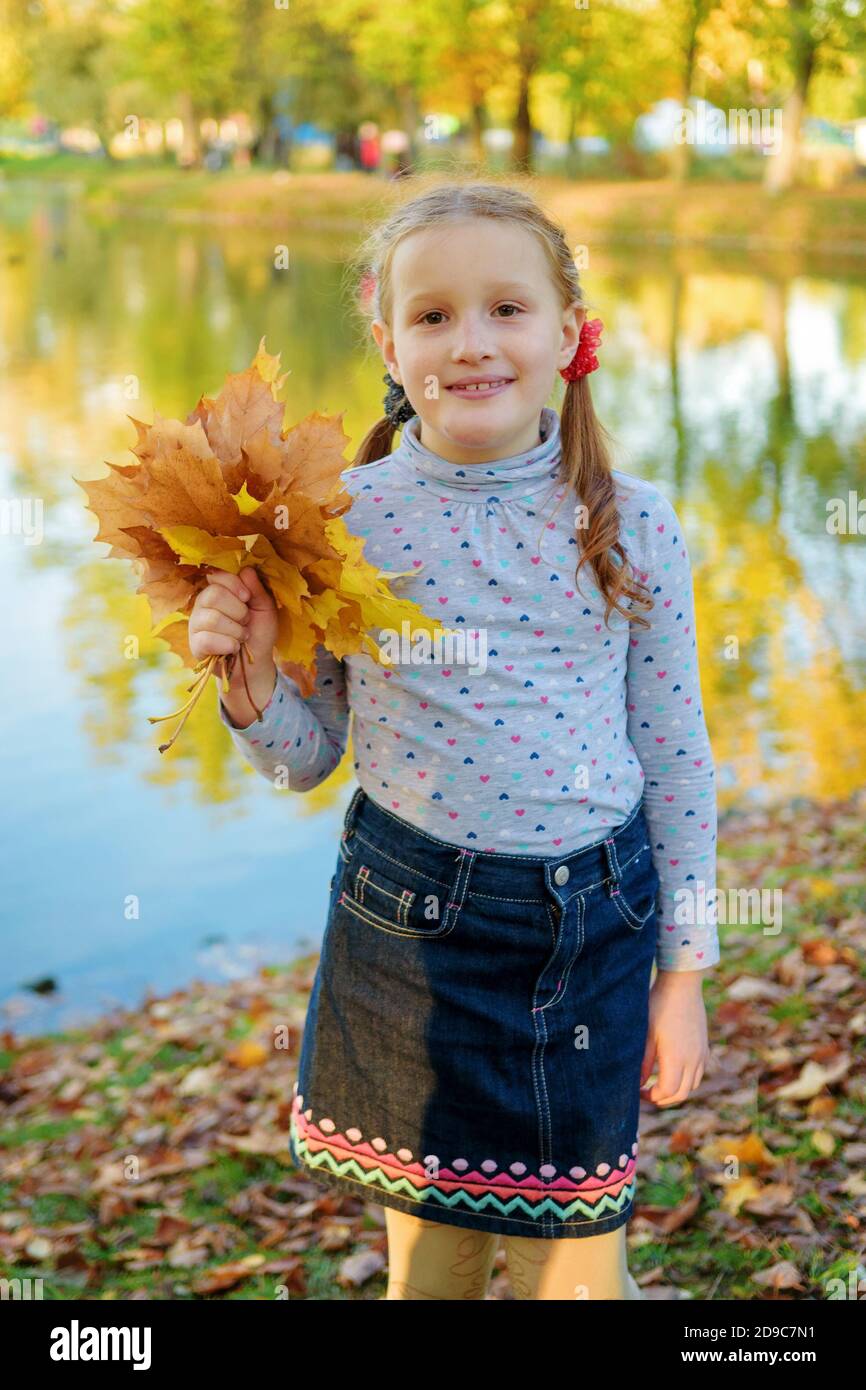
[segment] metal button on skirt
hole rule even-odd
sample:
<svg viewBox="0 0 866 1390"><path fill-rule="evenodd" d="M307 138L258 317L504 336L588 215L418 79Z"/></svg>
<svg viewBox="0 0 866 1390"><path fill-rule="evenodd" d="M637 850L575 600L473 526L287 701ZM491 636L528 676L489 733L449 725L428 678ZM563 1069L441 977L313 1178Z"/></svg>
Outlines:
<svg viewBox="0 0 866 1390"><path fill-rule="evenodd" d="M291 1115L289 1145L294 1162L322 1182L429 1220L500 1234L572 1239L611 1231L628 1221L635 1197L641 1067L648 1026L649 983L655 952L657 877L641 802L622 824L595 843L560 859L473 851L433 838L385 810L359 787L346 812L331 889L328 918L306 1020Z"/></svg>

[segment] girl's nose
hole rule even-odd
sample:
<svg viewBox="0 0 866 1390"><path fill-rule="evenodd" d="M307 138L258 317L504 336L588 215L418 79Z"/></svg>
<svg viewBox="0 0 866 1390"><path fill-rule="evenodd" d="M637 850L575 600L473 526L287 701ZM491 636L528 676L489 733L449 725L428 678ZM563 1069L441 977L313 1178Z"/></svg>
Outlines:
<svg viewBox="0 0 866 1390"><path fill-rule="evenodd" d="M477 320L471 319L463 319L456 326L452 355L459 358L489 355L490 347L485 326Z"/></svg>

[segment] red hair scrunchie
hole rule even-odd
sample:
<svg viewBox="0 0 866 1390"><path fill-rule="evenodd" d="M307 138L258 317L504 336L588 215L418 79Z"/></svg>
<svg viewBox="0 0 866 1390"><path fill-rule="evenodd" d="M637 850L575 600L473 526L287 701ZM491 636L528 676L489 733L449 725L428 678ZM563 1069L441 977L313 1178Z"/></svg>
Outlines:
<svg viewBox="0 0 866 1390"><path fill-rule="evenodd" d="M600 319L584 320L581 330L578 347L572 359L565 368L560 369L561 376L567 381L574 381L597 369L599 365L595 350L599 345L603 324Z"/></svg>

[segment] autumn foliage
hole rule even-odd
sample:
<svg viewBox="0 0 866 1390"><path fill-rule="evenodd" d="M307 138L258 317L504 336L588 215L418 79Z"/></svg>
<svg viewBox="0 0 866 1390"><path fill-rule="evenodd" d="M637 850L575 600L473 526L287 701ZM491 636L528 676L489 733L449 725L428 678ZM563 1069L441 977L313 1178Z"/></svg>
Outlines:
<svg viewBox="0 0 866 1390"><path fill-rule="evenodd" d="M381 628L401 629L402 621L433 636L443 628L412 601L395 597L388 584L403 575L381 571L363 558L364 541L351 533L342 519L353 503L339 476L348 467L342 418L314 412L286 431L283 427L284 406L276 397L288 374L278 376L280 359L265 352L263 338L251 366L228 377L216 397L202 396L184 422L157 415L152 426L132 419L138 433L132 465L111 464L105 477L80 484L100 524L94 539L109 543L108 557L129 559L140 576L138 591L148 597L154 629L197 675L191 699L174 714L187 717L221 658L211 657L196 664L188 645L188 621L198 592L208 583L206 566L235 573L253 565L276 602L279 626L274 658L308 695L316 676L316 649L319 644L339 658L362 651L385 662L371 631ZM224 675L229 675L235 658L227 658ZM238 655L244 670L244 647Z"/></svg>

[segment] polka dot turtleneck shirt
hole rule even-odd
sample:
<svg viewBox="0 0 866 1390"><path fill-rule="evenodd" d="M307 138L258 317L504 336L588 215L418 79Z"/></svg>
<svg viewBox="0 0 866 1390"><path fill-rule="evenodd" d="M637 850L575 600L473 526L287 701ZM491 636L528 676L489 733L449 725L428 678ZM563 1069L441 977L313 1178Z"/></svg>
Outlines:
<svg viewBox="0 0 866 1390"><path fill-rule="evenodd" d="M624 821L642 797L659 879L657 964L661 970L705 969L720 959L715 924L684 921L677 889L711 893L715 886L716 816L714 765L701 703L691 571L685 538L673 506L653 484L613 469L623 546L655 600L648 631L613 613L604 625L604 605L589 564L581 570L579 591L574 578L579 552L575 533L577 497L557 480L560 446L558 413L544 407L539 445L521 454L491 463L459 465L445 460L420 443L418 415L405 425L398 448L383 460L341 474L354 502L344 521L365 543L365 556L382 570L418 572L392 582L395 594L414 600L453 634L452 645L430 655L395 633L392 667L381 667L365 653L338 660L319 647L316 692L307 700L281 671L263 720L238 730L220 702L219 713L247 762L269 779L303 793L327 779L345 753L350 709L357 779L372 800L425 832L456 845L517 855L561 857L593 843Z"/></svg>

